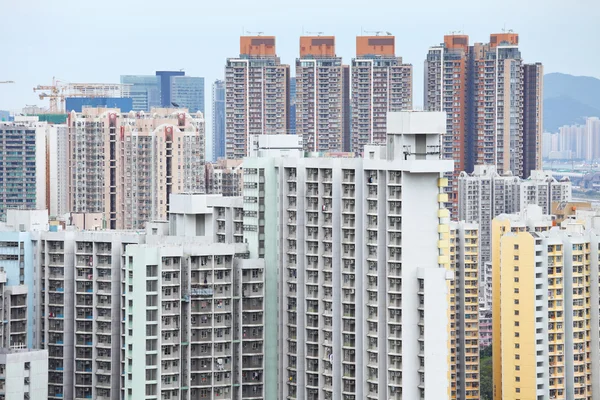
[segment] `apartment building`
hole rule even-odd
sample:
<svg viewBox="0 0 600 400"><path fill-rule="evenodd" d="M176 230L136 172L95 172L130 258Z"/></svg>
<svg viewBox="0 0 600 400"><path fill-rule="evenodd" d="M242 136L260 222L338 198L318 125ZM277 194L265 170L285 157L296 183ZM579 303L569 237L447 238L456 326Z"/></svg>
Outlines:
<svg viewBox="0 0 600 400"><path fill-rule="evenodd" d="M543 68L541 64L524 64L518 46L518 34L506 32L491 35L488 43L477 43L470 45L468 36L461 34L446 35L440 45L431 47L426 58L424 80L425 87L424 108L430 111L447 111L447 134L441 144L444 158L455 160L455 171L449 176L451 184L448 190L451 200L447 206L456 218L458 200L456 179L461 171L473 172L475 165L495 165L500 174L510 171L516 176L527 178L532 170L541 169L541 138L543 130Z"/></svg>
<svg viewBox="0 0 600 400"><path fill-rule="evenodd" d="M457 178L461 171L471 171L473 167L473 151L474 143L468 133L473 123L472 116L467 105L469 92L467 85L467 77L470 69L469 44L469 38L465 35L445 35L443 44L430 48L426 58L424 76L425 86L424 109L428 111L446 111L446 127L447 133L442 137L441 146L441 152L444 159L454 160L454 170L446 175L450 184L446 189L450 201L445 205L451 212L452 216L456 217L458 198Z"/></svg>
<svg viewBox="0 0 600 400"><path fill-rule="evenodd" d="M170 194L184 192L204 192L204 175L196 172L203 169L205 152L204 119L201 114L190 114L184 109L153 109L150 114L132 112L123 114L117 109L87 108L81 113L69 113L69 201L72 212L103 213L109 229L141 229L148 220L166 219Z"/></svg>
<svg viewBox="0 0 600 400"><path fill-rule="evenodd" d="M90 398L111 400L118 396L120 389L120 326L121 255L127 245L142 242L143 236L135 232L65 230L56 232L38 232L33 239L37 261L38 298L36 302L38 323L36 327L36 348L46 349L48 353L48 399L83 399Z"/></svg>
<svg viewBox="0 0 600 400"><path fill-rule="evenodd" d="M206 186L205 193L210 194L221 194L224 196L242 196L242 190L243 179L242 172L242 160L221 159L215 162L206 164L205 167L206 174L205 181Z"/></svg>
<svg viewBox="0 0 600 400"><path fill-rule="evenodd" d="M264 261L259 259L248 259L248 245L243 242L243 211L241 198L223 198L219 196L181 195L173 198L173 210L168 223L154 223L148 226L147 244L128 247L124 257L123 272L123 399L135 399L141 396L150 399L261 399L265 397L263 387L265 380L264 367ZM141 341L137 332L145 333L145 341Z"/></svg>
<svg viewBox="0 0 600 400"><path fill-rule="evenodd" d="M281 64L276 52L275 37L271 36L241 36L240 41L240 53L239 58L228 58L225 69L225 117L226 157L232 159L241 159L248 155L248 143L249 135L279 135L288 133L289 125L289 90L290 70L289 65Z"/></svg>
<svg viewBox="0 0 600 400"><path fill-rule="evenodd" d="M440 233L448 232L448 214L440 207L446 196L440 190L446 182L440 175L452 168L451 162L439 160L439 137L443 132L445 116L441 113L389 113L387 146L366 146L364 158L321 158L317 157L249 158L244 161L244 236L250 247L250 257L264 258L266 267L266 320L274 320L281 314L279 348L266 348L266 361L278 362L280 373L276 380L266 379L266 398L337 399L448 398L452 393L450 359L451 340L449 306L450 282L453 276L449 255L440 256ZM278 279L275 267L279 258L283 265ZM279 306L268 299L281 298ZM443 248L449 248L449 241L445 238ZM411 235L401 235L410 228ZM276 224L280 230L268 229Z"/></svg>
<svg viewBox="0 0 600 400"><path fill-rule="evenodd" d="M47 161L46 198L46 206L51 216L62 216L69 212L68 197L68 128L66 124L49 125L47 129Z"/></svg>
<svg viewBox="0 0 600 400"><path fill-rule="evenodd" d="M412 65L403 63L402 58L397 56L395 52L395 36L357 36L356 41L356 58L352 59L351 74L351 113L352 151L358 155L362 155L365 144L375 143L379 144L386 143L387 123L387 113L411 110L413 105L412 74Z"/></svg>
<svg viewBox="0 0 600 400"><path fill-rule="evenodd" d="M46 210L18 210L10 209L7 213L7 222L0 225L0 310L2 325L0 329L0 348L33 348L37 338L35 328L37 323L34 312L35 308L36 279L34 266L36 259L32 239L36 231L48 230L48 215Z"/></svg>
<svg viewBox="0 0 600 400"><path fill-rule="evenodd" d="M216 80L212 86L212 161L214 162L225 157L225 80Z"/></svg>
<svg viewBox="0 0 600 400"><path fill-rule="evenodd" d="M540 63L523 64L523 75L523 168L522 177L527 177L533 172L531 171L540 169L542 165L542 148L543 122L543 65Z"/></svg>
<svg viewBox="0 0 600 400"><path fill-rule="evenodd" d="M597 373L598 333L593 327L598 326L598 238L594 231L587 231L582 224L572 223L565 225L564 229L552 228L552 217L543 214L540 207L530 206L525 215L501 215L494 220L494 252L493 256L494 288L493 332L494 348L494 399L592 399L598 387Z"/></svg>
<svg viewBox="0 0 600 400"><path fill-rule="evenodd" d="M479 228L477 224L462 222L451 222L449 226L450 250L450 267L455 277L451 282L450 298L451 332L455 332L451 339L452 394L451 399L480 399L479 378L479 343L480 339L479 324Z"/></svg>
<svg viewBox="0 0 600 400"><path fill-rule="evenodd" d="M458 180L459 195L458 208L458 219L477 223L480 227L480 282L485 305L488 310L491 306L491 277L487 273L486 265L491 259L492 243L491 245L492 220L499 215L515 213L525 209L528 205L533 204L540 206L545 214L551 211L553 202L568 202L571 198L571 185L568 180L556 181L549 172L541 171L533 171L531 175L527 180L523 180L509 173L501 175L494 166L489 165L481 166L477 165L471 175L461 171Z"/></svg>
<svg viewBox="0 0 600 400"><path fill-rule="evenodd" d="M337 56L335 52L335 36L301 36L300 41L300 57L296 61L296 134L303 136L303 143L305 151L320 152L333 152L350 151L345 146L349 141L350 128L349 79L349 67L342 64L342 58Z"/></svg>
<svg viewBox="0 0 600 400"><path fill-rule="evenodd" d="M43 209L47 207L46 184L47 177L46 130L46 123L41 123L35 118L19 118L13 122L0 121L0 160L0 177L0 220L6 221L7 212L8 208L21 209Z"/></svg>
<svg viewBox="0 0 600 400"><path fill-rule="evenodd" d="M12 349L0 348L0 400L25 399L47 399L48 385L48 356L47 351L42 350Z"/></svg>
<svg viewBox="0 0 600 400"><path fill-rule="evenodd" d="M567 202L571 200L572 194L572 186L568 178L564 178L558 181L554 178L551 172L547 171L532 171L529 178L521 182L520 187L520 209L524 209L529 204L535 204L541 207L544 214L550 214L552 210L552 203L557 202Z"/></svg>

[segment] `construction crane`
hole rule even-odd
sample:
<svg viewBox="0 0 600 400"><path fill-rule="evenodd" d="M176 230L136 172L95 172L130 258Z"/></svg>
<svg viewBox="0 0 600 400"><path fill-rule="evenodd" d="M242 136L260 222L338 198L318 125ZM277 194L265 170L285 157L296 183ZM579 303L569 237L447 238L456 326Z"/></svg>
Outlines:
<svg viewBox="0 0 600 400"><path fill-rule="evenodd" d="M14 81L0 81L0 84L10 84L15 83Z"/></svg>
<svg viewBox="0 0 600 400"><path fill-rule="evenodd" d="M38 97L42 100L48 98L50 102L49 113L61 113L65 112L65 98L72 97L86 97L90 98L103 97L130 97L130 84L113 84L91 83L71 83L60 81L53 77L52 85L39 85L33 88L33 92L41 92Z"/></svg>
<svg viewBox="0 0 600 400"><path fill-rule="evenodd" d="M363 31L363 33L368 33L375 34L375 36L379 36L384 33L389 36L393 35L392 34L392 33L385 31Z"/></svg>

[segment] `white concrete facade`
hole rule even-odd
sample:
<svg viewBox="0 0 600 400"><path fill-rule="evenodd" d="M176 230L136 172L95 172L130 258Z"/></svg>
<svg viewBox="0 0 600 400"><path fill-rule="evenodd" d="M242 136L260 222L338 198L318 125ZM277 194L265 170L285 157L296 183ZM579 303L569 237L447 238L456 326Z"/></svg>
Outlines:
<svg viewBox="0 0 600 400"><path fill-rule="evenodd" d="M445 131L445 113L389 112L387 146L366 146L364 159L302 158L247 158L244 163L244 228L251 252L267 260L267 305L279 297L279 328L278 385L265 390L275 398L315 399L432 399L447 398L450 389L448 293L448 271L441 267L438 250L440 218L439 214L444 198L440 186L442 173L452 169L452 161L439 160L439 135ZM268 283L271 276L279 281L278 289L271 293ZM281 262L280 271L270 271L270 259Z"/></svg>
<svg viewBox="0 0 600 400"><path fill-rule="evenodd" d="M29 399L33 400L40 399L47 399L48 389L48 352L45 350L12 350L0 349L0 399L4 400L21 399Z"/></svg>

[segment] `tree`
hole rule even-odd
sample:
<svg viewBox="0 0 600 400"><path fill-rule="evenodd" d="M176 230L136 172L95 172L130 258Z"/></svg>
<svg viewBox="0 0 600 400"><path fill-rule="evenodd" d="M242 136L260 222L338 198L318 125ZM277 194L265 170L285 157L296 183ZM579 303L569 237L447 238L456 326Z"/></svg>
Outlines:
<svg viewBox="0 0 600 400"><path fill-rule="evenodd" d="M480 396L481 400L493 400L493 373L492 350L492 346L488 346L480 351Z"/></svg>

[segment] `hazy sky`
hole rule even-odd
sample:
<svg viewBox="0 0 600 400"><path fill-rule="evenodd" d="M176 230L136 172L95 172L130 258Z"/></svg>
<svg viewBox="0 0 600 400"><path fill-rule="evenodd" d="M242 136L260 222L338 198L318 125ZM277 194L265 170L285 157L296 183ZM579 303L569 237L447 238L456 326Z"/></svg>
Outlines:
<svg viewBox="0 0 600 400"><path fill-rule="evenodd" d="M187 75L206 77L207 132L210 132L211 82L223 76L225 59L239 54L239 36L245 31L260 31L277 37L277 52L284 63L293 64L298 52L298 37L304 32L320 31L337 37L337 52L348 64L355 50L355 37L362 29L388 31L396 35L396 53L414 66L415 106L422 106L423 62L429 46L441 43L443 35L453 31L462 31L470 36L470 42L487 42L490 33L511 29L520 34L521 51L526 62L542 61L546 72L559 72L600 77L600 0L474 0L368 1L360 0L228 1L88 0L0 0L0 58L0 81L13 80L16 84L0 86L0 109L19 109L26 104L49 105L37 98L31 89L38 84L50 84L53 76L69 82L118 82L121 74L154 74L155 70L185 69Z"/></svg>

